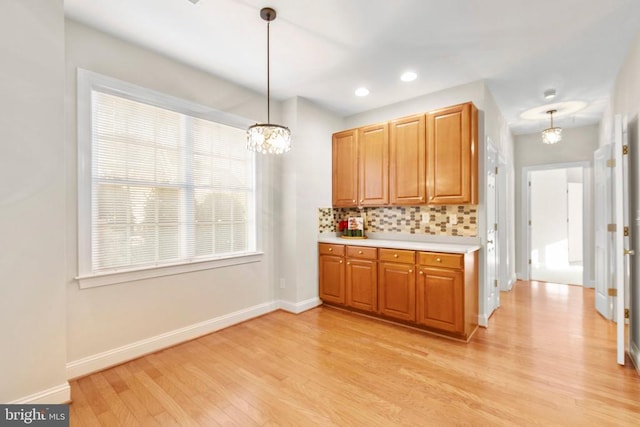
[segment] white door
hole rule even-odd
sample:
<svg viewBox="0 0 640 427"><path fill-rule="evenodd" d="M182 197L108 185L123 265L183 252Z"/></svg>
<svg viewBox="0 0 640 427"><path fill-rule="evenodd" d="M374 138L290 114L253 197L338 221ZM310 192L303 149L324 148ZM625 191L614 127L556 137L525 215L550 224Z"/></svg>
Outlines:
<svg viewBox="0 0 640 427"><path fill-rule="evenodd" d="M613 269L611 252L609 248L613 246L613 234L608 232L608 224L612 222L612 177L611 170L607 165L608 161L612 159L612 145L605 145L594 152L594 215L595 237L595 308L604 318L613 320L613 298L609 296L608 289L613 286Z"/></svg>
<svg viewBox="0 0 640 427"><path fill-rule="evenodd" d="M496 185L497 184L496 175L498 171L498 154L494 147L488 143L487 146L487 163L486 167L487 173L486 190L486 216L487 238L485 250L486 262L486 284L485 284L487 304L487 317L489 317L500 304L499 300L498 273L497 265L498 259L497 246L498 239L497 231L498 227L497 222L497 207L498 197Z"/></svg>
<svg viewBox="0 0 640 427"><path fill-rule="evenodd" d="M627 141L627 125L626 118L616 115L614 121L614 185L615 189L614 196L615 242L613 251L615 259L615 277L616 299L614 311L614 318L617 324L617 363L624 366L625 358L625 296L628 292L630 283L630 256L634 253L629 248L629 237L625 230L629 230L629 210L628 156L623 154L624 147L628 148Z"/></svg>

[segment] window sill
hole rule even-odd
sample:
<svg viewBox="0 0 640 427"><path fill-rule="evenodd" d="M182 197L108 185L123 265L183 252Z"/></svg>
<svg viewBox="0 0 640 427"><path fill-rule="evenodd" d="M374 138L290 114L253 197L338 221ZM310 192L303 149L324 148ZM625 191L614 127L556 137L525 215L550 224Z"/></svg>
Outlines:
<svg viewBox="0 0 640 427"><path fill-rule="evenodd" d="M234 256L175 264L149 267L132 270L116 271L87 275L79 276L75 278L78 282L80 289L84 289L123 283L151 278L178 274L230 266L259 262L262 260L263 252L253 252L238 256Z"/></svg>

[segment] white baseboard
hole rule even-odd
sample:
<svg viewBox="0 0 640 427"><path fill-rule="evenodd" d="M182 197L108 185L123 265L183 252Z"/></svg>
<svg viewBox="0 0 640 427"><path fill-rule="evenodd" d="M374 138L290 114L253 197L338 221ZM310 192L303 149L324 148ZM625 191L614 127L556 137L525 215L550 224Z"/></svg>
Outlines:
<svg viewBox="0 0 640 427"><path fill-rule="evenodd" d="M635 367L637 373L640 375L640 349L636 343L632 341L631 341L629 345L629 355Z"/></svg>
<svg viewBox="0 0 640 427"><path fill-rule="evenodd" d="M282 300L278 301L278 305L280 309L296 314L298 314L321 305L322 301L318 297L314 297L300 302L294 303L287 301Z"/></svg>
<svg viewBox="0 0 640 427"><path fill-rule="evenodd" d="M139 357L219 330L250 319L277 310L279 305L275 302L261 304L175 330L110 350L66 363L67 377L71 379L86 375Z"/></svg>
<svg viewBox="0 0 640 427"><path fill-rule="evenodd" d="M68 382L64 383L46 390L9 402L9 404L61 404L71 402L70 390L70 386Z"/></svg>

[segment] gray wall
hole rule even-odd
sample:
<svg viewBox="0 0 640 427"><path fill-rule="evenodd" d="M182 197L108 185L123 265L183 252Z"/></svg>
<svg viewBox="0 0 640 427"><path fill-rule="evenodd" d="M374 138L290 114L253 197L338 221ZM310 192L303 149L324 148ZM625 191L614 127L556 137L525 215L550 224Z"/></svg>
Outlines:
<svg viewBox="0 0 640 427"><path fill-rule="evenodd" d="M19 1L3 1L0 16L0 51L3 57L0 72L0 237L0 340L0 403L24 399L36 393L44 393L41 402L59 402L70 399L65 369L66 354L65 247L66 212L65 205L64 110L64 13L62 0L23 0Z"/></svg>
<svg viewBox="0 0 640 427"><path fill-rule="evenodd" d="M66 240L67 337L68 371L72 377L154 350L225 325L221 319L240 319L275 309L274 279L275 268L273 221L278 215L271 196L274 180L274 168L268 157L262 158L264 168L257 180L264 196L261 213L263 257L261 262L193 272L80 290L74 277L78 274L77 211L76 71L78 67L261 122L266 112L266 98L247 89L70 20L66 20L66 147ZM274 103L274 120L280 119L280 104Z"/></svg>

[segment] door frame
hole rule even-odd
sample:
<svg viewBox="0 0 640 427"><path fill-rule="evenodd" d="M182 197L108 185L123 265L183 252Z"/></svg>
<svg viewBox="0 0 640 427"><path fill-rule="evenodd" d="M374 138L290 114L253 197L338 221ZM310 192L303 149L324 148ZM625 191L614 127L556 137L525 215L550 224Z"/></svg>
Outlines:
<svg viewBox="0 0 640 427"><path fill-rule="evenodd" d="M530 280L531 276L531 267L529 263L531 251L531 228L529 224L531 217L531 190L529 185L531 172L544 170L563 169L579 167L582 168L583 174L583 266L588 266L592 265L592 256L590 248L593 240L593 233L591 225L592 221L591 209L589 209L592 203L591 161L577 161L575 162L568 162L528 166L522 168L521 192L522 196L522 226L524 229L522 234L524 237L521 243L521 260L523 280ZM583 268L583 287L594 287L595 284L589 274L589 268Z"/></svg>

